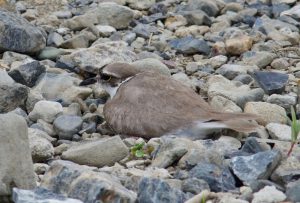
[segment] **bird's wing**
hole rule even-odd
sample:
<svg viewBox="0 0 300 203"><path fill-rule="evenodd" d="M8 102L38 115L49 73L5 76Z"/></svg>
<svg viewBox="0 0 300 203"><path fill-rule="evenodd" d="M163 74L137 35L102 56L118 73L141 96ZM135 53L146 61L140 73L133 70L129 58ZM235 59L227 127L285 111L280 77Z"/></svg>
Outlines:
<svg viewBox="0 0 300 203"><path fill-rule="evenodd" d="M152 137L159 136L195 121L206 121L210 120L210 112L214 110L197 94L190 88L167 76L160 75L155 73L142 73L137 75L125 83L121 85L113 99L107 102L104 109L104 114L107 121L114 130L118 133L146 137Z"/></svg>

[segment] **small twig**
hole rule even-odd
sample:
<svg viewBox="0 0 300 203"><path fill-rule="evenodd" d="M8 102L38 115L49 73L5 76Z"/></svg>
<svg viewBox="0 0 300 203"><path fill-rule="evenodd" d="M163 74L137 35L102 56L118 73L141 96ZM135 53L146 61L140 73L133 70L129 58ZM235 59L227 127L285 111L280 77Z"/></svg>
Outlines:
<svg viewBox="0 0 300 203"><path fill-rule="evenodd" d="M291 156L290 155L292 152L295 145L295 142L293 142L292 141L291 146L287 154L287 156Z"/></svg>
<svg viewBox="0 0 300 203"><path fill-rule="evenodd" d="M152 45L151 44L152 39L153 35L153 33L151 33L148 41L148 46Z"/></svg>

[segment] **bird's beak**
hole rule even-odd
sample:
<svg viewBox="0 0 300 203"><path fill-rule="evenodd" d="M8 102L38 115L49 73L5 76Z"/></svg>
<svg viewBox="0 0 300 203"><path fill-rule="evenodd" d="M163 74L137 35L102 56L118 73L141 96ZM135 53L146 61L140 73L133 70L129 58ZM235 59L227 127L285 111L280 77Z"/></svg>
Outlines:
<svg viewBox="0 0 300 203"><path fill-rule="evenodd" d="M89 78L82 81L79 85L80 86L85 86L96 83L97 82L99 82L100 78L98 77L92 77L94 78Z"/></svg>

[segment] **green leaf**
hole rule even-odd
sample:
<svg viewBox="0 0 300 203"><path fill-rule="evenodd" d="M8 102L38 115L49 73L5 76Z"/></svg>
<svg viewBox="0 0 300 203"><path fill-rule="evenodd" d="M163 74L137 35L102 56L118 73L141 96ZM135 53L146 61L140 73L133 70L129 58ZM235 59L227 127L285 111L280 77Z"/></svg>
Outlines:
<svg viewBox="0 0 300 203"><path fill-rule="evenodd" d="M142 150L138 150L135 152L135 156L139 158L143 157L144 156L144 152Z"/></svg>

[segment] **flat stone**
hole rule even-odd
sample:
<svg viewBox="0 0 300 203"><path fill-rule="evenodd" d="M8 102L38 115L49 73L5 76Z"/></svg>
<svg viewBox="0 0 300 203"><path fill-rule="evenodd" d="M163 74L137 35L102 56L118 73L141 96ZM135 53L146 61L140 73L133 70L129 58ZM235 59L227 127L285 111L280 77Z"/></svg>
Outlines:
<svg viewBox="0 0 300 203"><path fill-rule="evenodd" d="M86 203L92 203L102 199L106 201L107 197L109 202L122 202L135 203L137 195L132 191L129 190L122 186L120 182L115 178L106 173L102 172L93 172L91 167L83 166L67 161L58 160L51 163L49 169L43 177L42 181L40 186L44 188L66 196L70 198L78 199Z"/></svg>
<svg viewBox="0 0 300 203"><path fill-rule="evenodd" d="M0 22L1 26L0 30L0 51L14 51L22 53L32 54L38 52L44 48L46 44L45 34L38 28L29 23L28 21L21 17L4 9L0 9Z"/></svg>
<svg viewBox="0 0 300 203"><path fill-rule="evenodd" d="M59 137L59 139L62 139L71 140L73 135L77 133L81 130L83 122L82 118L80 116L66 115L62 115L60 116L59 116L55 119L53 124L54 128L57 133Z"/></svg>
<svg viewBox="0 0 300 203"><path fill-rule="evenodd" d="M267 129L269 133L272 138L272 139L286 141L290 141L291 139L291 127L287 125L276 123L270 123L266 125L266 129Z"/></svg>
<svg viewBox="0 0 300 203"><path fill-rule="evenodd" d="M242 56L242 60L244 64L251 65L255 65L259 67L259 68L263 68L270 64L276 56L274 53L259 51L261 52L247 51L249 52L245 52Z"/></svg>
<svg viewBox="0 0 300 203"><path fill-rule="evenodd" d="M242 109L238 106L232 101L228 99L221 96L214 96L209 103L214 109L225 112L242 112Z"/></svg>
<svg viewBox="0 0 300 203"><path fill-rule="evenodd" d="M34 190L24 190L16 188L13 189L13 193L12 198L15 203L62 203L83 203L82 201L74 199L68 198L62 195L56 194L50 191L39 187Z"/></svg>
<svg viewBox="0 0 300 203"><path fill-rule="evenodd" d="M136 199L140 202L154 203L159 202L169 202L180 203L186 201L187 199L186 195L181 191L173 188L168 185L164 180L151 178L147 178L145 177L144 179L143 177L139 183L138 194L138 198Z"/></svg>
<svg viewBox="0 0 300 203"><path fill-rule="evenodd" d="M271 95L267 98L267 102L272 104L276 104L284 108L289 111L291 106L295 105L296 103L296 97L291 95L283 95L277 94L273 94Z"/></svg>
<svg viewBox="0 0 300 203"><path fill-rule="evenodd" d="M159 34L159 33L158 29L154 26L152 26L148 24L143 24L141 23L139 24L132 29L132 30L138 37L142 37L146 39L151 38L149 37L153 34Z"/></svg>
<svg viewBox="0 0 300 203"><path fill-rule="evenodd" d="M286 74L274 72L256 71L255 71L253 75L254 78L259 85L266 93L267 94L281 94L285 89L286 84L287 86L288 80L288 75Z"/></svg>
<svg viewBox="0 0 300 203"><path fill-rule="evenodd" d="M41 119L47 122L52 123L58 115L60 115L63 111L62 105L60 103L51 101L41 100L43 101L39 101L34 105L34 109L29 113L29 119L33 121L38 121L36 120Z"/></svg>
<svg viewBox="0 0 300 203"><path fill-rule="evenodd" d="M218 69L217 69L216 73L218 73L222 75L230 80L231 80L238 76L238 75L250 73L255 72L253 71L260 69L255 65L248 65L230 64L224 64Z"/></svg>
<svg viewBox="0 0 300 203"><path fill-rule="evenodd" d="M66 49L70 49L85 48L89 47L89 39L86 35L80 34L78 35L73 37L67 40L62 43L61 43L60 47Z"/></svg>
<svg viewBox="0 0 300 203"><path fill-rule="evenodd" d="M0 181L0 202L2 198L6 196L10 196L12 192L14 186L19 188L26 189L33 189L36 185L35 177L33 168L33 164L31 156L31 152L29 146L27 126L25 119L13 113L6 114L0 114L0 129L1 133L0 138Z"/></svg>
<svg viewBox="0 0 300 203"><path fill-rule="evenodd" d="M185 180L184 180L182 184L182 191L185 192L189 192L196 195L197 194L201 193L204 190L210 190L210 188L207 182L201 179L195 178L190 178Z"/></svg>
<svg viewBox="0 0 300 203"><path fill-rule="evenodd" d="M280 202L285 200L286 199L286 195L282 192L276 189L275 186L266 186L261 190L256 193L253 194L253 198L252 203L263 203L261 202L267 203Z"/></svg>
<svg viewBox="0 0 300 203"><path fill-rule="evenodd" d="M260 124L264 126L265 126L269 123L278 123L285 124L287 121L286 113L285 109L275 104L271 104L266 102L249 102L245 105L244 112L249 113L255 114L259 116L259 118L255 120Z"/></svg>
<svg viewBox="0 0 300 203"><path fill-rule="evenodd" d="M148 58L144 59L138 60L130 64L132 65L136 68L142 71L156 71L162 74L170 76L171 74L169 68L159 60L157 59L152 58Z"/></svg>
<svg viewBox="0 0 300 203"><path fill-rule="evenodd" d="M104 37L108 37L115 32L116 32L116 29L114 27L107 25L97 25L95 26L100 35Z"/></svg>
<svg viewBox="0 0 300 203"><path fill-rule="evenodd" d="M278 164L279 163L281 158L281 154L277 151L270 150L268 151L260 152L253 155L247 156L239 156L232 158L230 163L230 167L235 175L246 185L250 184L251 181L261 179L268 179L271 174L273 170Z"/></svg>
<svg viewBox="0 0 300 203"><path fill-rule="evenodd" d="M100 139L100 140L83 143L74 146L70 148L62 154L62 159L69 160L79 164L101 167L106 166L110 166L121 160L127 156L129 152L128 148L126 146L120 138L119 136L115 136L107 139Z"/></svg>
<svg viewBox="0 0 300 203"><path fill-rule="evenodd" d="M198 53L208 55L210 52L210 48L207 43L206 41L197 39L189 36L184 38L171 40L169 43L169 44L172 48L176 50L180 53L187 54L194 54Z"/></svg>

